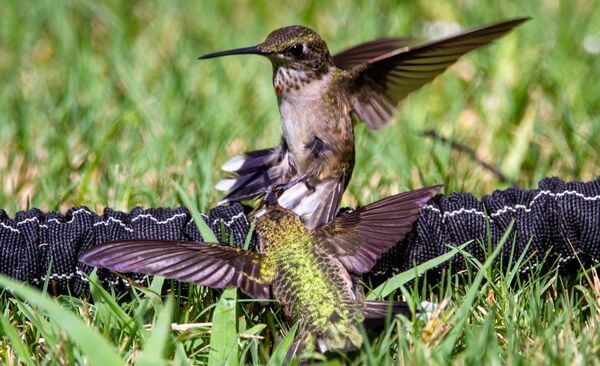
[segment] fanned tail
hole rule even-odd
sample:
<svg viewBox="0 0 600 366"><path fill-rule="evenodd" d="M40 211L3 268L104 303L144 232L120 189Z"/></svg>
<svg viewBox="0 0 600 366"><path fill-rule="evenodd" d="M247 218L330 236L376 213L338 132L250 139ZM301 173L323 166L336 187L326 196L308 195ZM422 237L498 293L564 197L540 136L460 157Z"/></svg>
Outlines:
<svg viewBox="0 0 600 366"><path fill-rule="evenodd" d="M320 181L315 187L310 188L302 182L297 184L283 192L277 201L281 206L293 211L300 216L308 227L315 228L323 224L331 221L336 216L345 188L345 182L334 178Z"/></svg>
<svg viewBox="0 0 600 366"><path fill-rule="evenodd" d="M218 203L221 204L236 201L240 201L254 198L263 194L267 185L285 183L285 177L290 176L290 167L287 163L286 152L285 146L279 146L274 148L264 149L245 153L234 157L228 161L222 166L222 170L229 173L234 173L237 177L224 179L217 183L215 189L228 192L226 196Z"/></svg>

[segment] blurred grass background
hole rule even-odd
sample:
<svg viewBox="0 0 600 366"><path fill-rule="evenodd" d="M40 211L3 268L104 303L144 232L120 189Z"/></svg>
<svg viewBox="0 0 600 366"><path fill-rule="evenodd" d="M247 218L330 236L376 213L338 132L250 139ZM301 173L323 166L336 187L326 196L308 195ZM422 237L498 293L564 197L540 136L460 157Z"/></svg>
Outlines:
<svg viewBox="0 0 600 366"><path fill-rule="evenodd" d="M357 166L344 201L351 206L411 188L443 182L447 192L468 191L480 196L507 186L466 156L420 136L428 128L473 147L481 159L493 164L524 188L533 187L543 177L558 176L566 180L590 180L599 175L600 157L600 4L594 0L509 2L475 1L330 1L326 2L210 1L40 1L24 3L8 0L0 2L0 207L12 213L31 206L53 211L83 204L100 211L107 206L128 211L134 206L178 206L177 185L181 185L204 211L221 197L212 187L220 178L219 166L236 153L277 144L281 127L271 82L271 65L260 57L233 57L201 62L195 58L203 53L259 43L274 28L297 23L312 27L325 38L333 52L376 37L410 35L427 40L457 27L469 28L511 17L530 16L534 18L494 45L468 55L431 84L407 98L394 124L377 133L357 125ZM600 357L600 280L582 273L565 283L556 273L541 273L522 281L517 266L509 274L487 268L459 280L448 279L435 289L416 287L404 290L403 296L416 302L426 299L444 305L430 321L395 319L383 334L354 354L329 359L330 364L506 364L589 364ZM234 345L228 364L276 360L282 318L278 308L233 300L194 285L186 296L176 296L174 306L155 295L162 283L156 283L124 302L115 302L116 296L96 289L93 305L82 299L60 296L63 312L48 298L22 291L24 301L0 297L0 355L4 363L49 364L82 363L103 360L90 329L112 342L104 355L142 364L189 364L223 359L213 350ZM168 323L197 323L189 330L168 331ZM2 287L17 287L1 278Z"/></svg>
<svg viewBox="0 0 600 366"><path fill-rule="evenodd" d="M588 180L597 176L600 164L600 21L600 7L596 1L476 2L472 1L354 2L239 1L234 3L214 1L105 2L73 1L0 2L0 49L0 206L11 212L32 206L53 210L84 204L100 211L105 206L126 210L136 206L178 206L171 179L183 186L205 210L221 197L212 187L220 178L219 165L238 152L276 145L281 132L268 61L259 57L244 56L199 62L195 57L207 52L255 44L277 27L299 23L313 28L326 39L332 52L375 37L411 35L427 40L457 26L468 28L511 17L532 16L532 20L495 44L467 56L431 84L407 98L395 123L379 133L357 125L357 165L344 204L355 204L414 187L443 182L447 191L471 191L479 196L507 186L465 156L419 135L428 128L473 147L481 159L493 164L524 187L534 187L540 178L556 175L566 180Z"/></svg>

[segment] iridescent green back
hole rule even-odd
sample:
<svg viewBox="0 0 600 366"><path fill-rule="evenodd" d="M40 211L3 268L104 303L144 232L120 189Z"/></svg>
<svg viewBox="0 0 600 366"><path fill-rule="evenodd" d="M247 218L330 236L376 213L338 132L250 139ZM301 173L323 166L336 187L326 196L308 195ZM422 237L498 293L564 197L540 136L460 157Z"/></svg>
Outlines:
<svg viewBox="0 0 600 366"><path fill-rule="evenodd" d="M273 295L283 306L286 314L292 321L301 320L301 328L305 331L313 334L326 343L326 348L334 348L341 349L359 346L362 340L356 326L358 321L362 320L358 302L354 295L352 283L349 275L338 259L317 243L312 229L305 227L298 217L290 211L281 208L269 209L266 214L258 219L257 228L265 257L264 266L270 277Z"/></svg>

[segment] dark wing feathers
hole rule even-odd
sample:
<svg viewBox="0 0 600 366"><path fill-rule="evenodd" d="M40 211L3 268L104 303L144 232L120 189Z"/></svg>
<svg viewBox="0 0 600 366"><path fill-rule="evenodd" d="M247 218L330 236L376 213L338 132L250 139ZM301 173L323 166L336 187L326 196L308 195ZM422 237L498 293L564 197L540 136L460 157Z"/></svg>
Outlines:
<svg viewBox="0 0 600 366"><path fill-rule="evenodd" d="M348 71L357 66L382 55L407 46L412 39L410 38L383 38L360 44L340 52L332 56L333 62L337 68L348 70Z"/></svg>
<svg viewBox="0 0 600 366"><path fill-rule="evenodd" d="M354 211L340 215L330 223L317 228L317 235L339 259L348 271L359 274L369 272L381 255L398 243L411 229L418 216L419 211L433 196L442 187L438 185L400 194L386 198L366 206L359 207Z"/></svg>
<svg viewBox="0 0 600 366"><path fill-rule="evenodd" d="M261 254L224 246L190 242L139 240L127 240L98 245L85 253L78 259L82 262L94 266L103 267L119 272L132 272L163 276L169 278L216 288L223 288L240 287L243 292L252 297L264 299L269 298L269 285L261 279Z"/></svg>
<svg viewBox="0 0 600 366"><path fill-rule="evenodd" d="M376 57L351 70L352 76L351 89L355 97L353 101L353 107L359 118L371 128L376 129L381 128L391 121L397 105L406 95L428 83L454 63L463 55L468 52L485 45L502 36L518 25L530 18L520 18L486 26L443 39L430 42L414 47L401 48Z"/></svg>

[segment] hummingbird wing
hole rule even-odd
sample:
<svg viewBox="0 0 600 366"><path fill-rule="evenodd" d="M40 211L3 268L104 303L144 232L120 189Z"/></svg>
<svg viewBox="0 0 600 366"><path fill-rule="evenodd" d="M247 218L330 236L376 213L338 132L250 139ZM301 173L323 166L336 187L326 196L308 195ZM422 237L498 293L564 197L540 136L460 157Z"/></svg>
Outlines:
<svg viewBox="0 0 600 366"><path fill-rule="evenodd" d="M408 37L403 37L401 38L383 38L359 44L351 48L342 51L332 56L334 65L341 69L349 71L355 67L368 61L387 53L391 52L400 48L408 46L412 39Z"/></svg>
<svg viewBox="0 0 600 366"><path fill-rule="evenodd" d="M354 111L359 117L364 122L372 129L378 129L386 125L392 120L398 103L408 94L420 88L431 81L468 52L485 45L502 36L530 18L520 18L489 25L452 36L413 47L405 47L374 58L351 70L350 89L354 97L352 102Z"/></svg>
<svg viewBox="0 0 600 366"><path fill-rule="evenodd" d="M99 245L92 248L80 257L79 261L92 266L102 267L119 272L132 272L163 276L169 278L215 288L229 288L238 287L245 293L254 298L266 299L270 297L269 286L261 275L262 254L254 252L245 251L238 248L204 243L172 241L136 240L123 240Z"/></svg>
<svg viewBox="0 0 600 366"><path fill-rule="evenodd" d="M317 238L326 243L327 247L340 261L349 272L360 274L368 272L375 264L381 255L397 244L411 229L418 216L420 210L435 194L442 186L438 185L395 195L365 206L360 207L353 211L340 215L330 223L320 226L316 232Z"/></svg>

